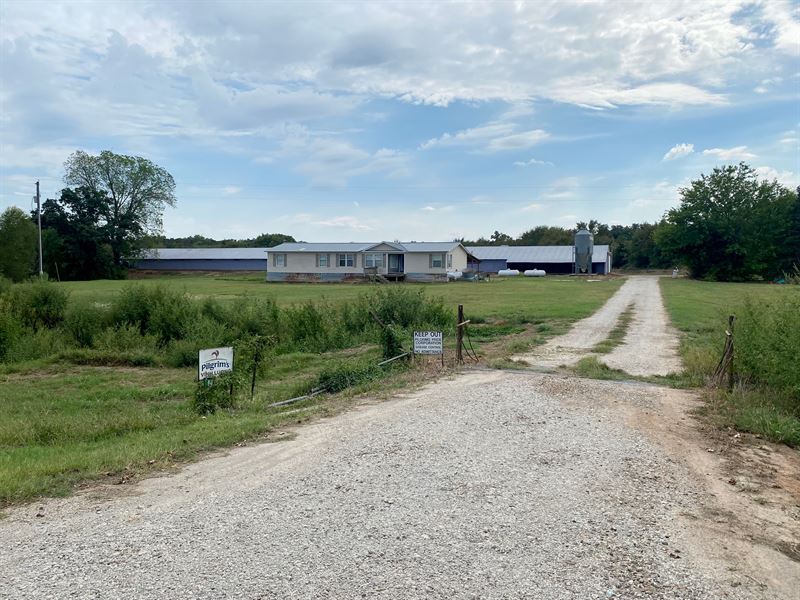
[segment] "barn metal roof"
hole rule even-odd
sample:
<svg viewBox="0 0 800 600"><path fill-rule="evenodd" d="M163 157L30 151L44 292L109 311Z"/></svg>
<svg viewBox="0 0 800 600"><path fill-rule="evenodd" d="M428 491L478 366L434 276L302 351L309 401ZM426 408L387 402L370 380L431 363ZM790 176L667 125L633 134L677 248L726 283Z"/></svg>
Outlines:
<svg viewBox="0 0 800 600"><path fill-rule="evenodd" d="M505 260L510 263L570 263L574 261L573 246L471 246L467 248L468 252L480 260ZM605 262L609 249L609 245L594 245L592 262Z"/></svg>
<svg viewBox="0 0 800 600"><path fill-rule="evenodd" d="M348 243L284 243L270 249L271 252L309 252L313 253L330 252L362 252L383 244L389 245L401 252L447 252L460 245L459 242L392 242Z"/></svg>
<svg viewBox="0 0 800 600"><path fill-rule="evenodd" d="M157 248L146 250L141 258L145 259L176 260L211 260L215 259L226 260L246 260L261 259L266 260L268 248Z"/></svg>

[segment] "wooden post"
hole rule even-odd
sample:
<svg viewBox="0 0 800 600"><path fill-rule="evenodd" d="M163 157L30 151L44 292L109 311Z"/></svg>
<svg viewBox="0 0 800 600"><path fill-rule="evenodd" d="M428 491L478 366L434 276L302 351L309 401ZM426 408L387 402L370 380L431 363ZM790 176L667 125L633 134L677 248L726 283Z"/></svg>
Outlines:
<svg viewBox="0 0 800 600"><path fill-rule="evenodd" d="M463 326L464 318L463 305L459 304L457 314L456 358L456 363L459 365L463 363L462 346L463 348Z"/></svg>
<svg viewBox="0 0 800 600"><path fill-rule="evenodd" d="M728 371L728 391L732 393L734 386L734 331L735 315L729 315L729 329L728 329L730 344L730 351Z"/></svg>

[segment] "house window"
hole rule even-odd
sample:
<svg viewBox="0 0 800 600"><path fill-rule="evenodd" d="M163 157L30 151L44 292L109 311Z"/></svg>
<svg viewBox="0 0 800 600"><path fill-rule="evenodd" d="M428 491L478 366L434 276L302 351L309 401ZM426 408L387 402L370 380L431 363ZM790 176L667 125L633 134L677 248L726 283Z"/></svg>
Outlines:
<svg viewBox="0 0 800 600"><path fill-rule="evenodd" d="M369 268L370 267L375 267L379 268L383 267L383 253L366 253L364 256L364 266Z"/></svg>
<svg viewBox="0 0 800 600"><path fill-rule="evenodd" d="M430 268L442 268L444 265L444 255L440 253L438 254L430 254Z"/></svg>
<svg viewBox="0 0 800 600"><path fill-rule="evenodd" d="M286 267L287 261L286 254L273 254L273 267Z"/></svg>
<svg viewBox="0 0 800 600"><path fill-rule="evenodd" d="M330 267L330 263L329 256L328 254L319 254L318 253L317 258L318 267Z"/></svg>
<svg viewBox="0 0 800 600"><path fill-rule="evenodd" d="M354 254L338 254L338 267L355 267L355 258Z"/></svg>
<svg viewBox="0 0 800 600"><path fill-rule="evenodd" d="M453 259L452 254L447 254L447 266L448 268L452 268L452 262L453 264L452 257Z"/></svg>

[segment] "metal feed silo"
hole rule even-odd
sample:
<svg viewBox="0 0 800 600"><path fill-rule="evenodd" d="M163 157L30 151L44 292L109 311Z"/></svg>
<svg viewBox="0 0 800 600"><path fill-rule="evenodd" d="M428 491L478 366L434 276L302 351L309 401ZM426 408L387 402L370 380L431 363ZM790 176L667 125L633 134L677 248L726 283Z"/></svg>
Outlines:
<svg viewBox="0 0 800 600"><path fill-rule="evenodd" d="M592 265L593 243L593 237L592 233L585 229L576 231L574 245L575 243L575 273L591 273Z"/></svg>

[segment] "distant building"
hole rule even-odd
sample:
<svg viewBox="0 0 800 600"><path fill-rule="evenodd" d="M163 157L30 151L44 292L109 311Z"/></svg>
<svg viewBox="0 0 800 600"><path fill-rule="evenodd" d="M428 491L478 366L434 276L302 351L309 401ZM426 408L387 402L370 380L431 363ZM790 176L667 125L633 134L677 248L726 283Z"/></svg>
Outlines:
<svg viewBox="0 0 800 600"><path fill-rule="evenodd" d="M134 268L138 270L171 271L253 271L265 272L267 268L267 248L162 248L146 250L142 257L134 261Z"/></svg>
<svg viewBox="0 0 800 600"><path fill-rule="evenodd" d="M268 281L339 281L363 279L372 276L380 276L390 280L425 281L446 281L448 271L464 271L470 258L468 251L458 242L384 242L373 243L285 243L269 249Z"/></svg>
<svg viewBox="0 0 800 600"><path fill-rule="evenodd" d="M476 260L469 264L470 269L486 273L496 273L503 269L517 269L522 272L531 269L541 269L550 274L567 274L575 272L575 251L574 246L471 246L466 249ZM612 258L609 245L594 245L592 253L592 265L591 274L607 274L611 272Z"/></svg>

